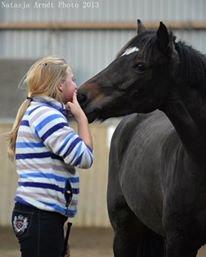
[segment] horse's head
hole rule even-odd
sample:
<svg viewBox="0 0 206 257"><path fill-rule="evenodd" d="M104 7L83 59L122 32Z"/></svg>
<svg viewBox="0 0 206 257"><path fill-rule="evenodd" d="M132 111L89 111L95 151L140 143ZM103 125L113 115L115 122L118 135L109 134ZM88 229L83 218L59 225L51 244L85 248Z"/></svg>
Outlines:
<svg viewBox="0 0 206 257"><path fill-rule="evenodd" d="M174 45L174 38L171 32L170 34L165 26L161 21L157 31L147 31L138 19L138 34L128 42L118 54L115 60L107 67L102 71L86 82L78 89L78 98L80 103L88 117L89 121L91 122L96 119L104 120L110 117L115 117L133 113L136 112L150 112L158 108L160 108L166 99L172 83L172 79L178 58Z"/></svg>

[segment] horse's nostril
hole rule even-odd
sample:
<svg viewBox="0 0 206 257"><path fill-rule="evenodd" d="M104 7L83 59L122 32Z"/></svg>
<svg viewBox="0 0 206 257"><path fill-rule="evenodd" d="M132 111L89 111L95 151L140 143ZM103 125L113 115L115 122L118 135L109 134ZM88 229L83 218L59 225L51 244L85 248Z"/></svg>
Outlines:
<svg viewBox="0 0 206 257"><path fill-rule="evenodd" d="M87 96L85 94L79 93L78 92L77 97L78 101L81 105L85 103L87 100Z"/></svg>

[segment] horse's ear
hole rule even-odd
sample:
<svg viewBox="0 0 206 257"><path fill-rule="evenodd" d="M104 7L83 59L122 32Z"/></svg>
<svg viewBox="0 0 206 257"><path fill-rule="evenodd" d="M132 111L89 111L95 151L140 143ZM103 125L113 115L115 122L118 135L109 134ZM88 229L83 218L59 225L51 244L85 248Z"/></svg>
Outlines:
<svg viewBox="0 0 206 257"><path fill-rule="evenodd" d="M139 34L145 31L146 31L146 29L140 19L137 19L137 34Z"/></svg>
<svg viewBox="0 0 206 257"><path fill-rule="evenodd" d="M166 55L171 56L174 48L173 43L173 37L169 34L166 26L165 26L161 21L158 29L157 32L157 39L158 45L161 51L165 53Z"/></svg>

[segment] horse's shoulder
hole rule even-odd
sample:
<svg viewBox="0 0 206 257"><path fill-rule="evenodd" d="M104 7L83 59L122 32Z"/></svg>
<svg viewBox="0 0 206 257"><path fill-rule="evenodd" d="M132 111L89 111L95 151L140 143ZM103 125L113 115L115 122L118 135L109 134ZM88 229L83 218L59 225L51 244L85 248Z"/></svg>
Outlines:
<svg viewBox="0 0 206 257"><path fill-rule="evenodd" d="M135 128L141 124L141 123L147 119L152 115L154 115L150 113L148 114L140 114L134 113L136 114L127 115L129 116L124 117L118 125L113 135L113 140L115 140L124 137L124 138L128 138L132 136L135 131Z"/></svg>
<svg viewBox="0 0 206 257"><path fill-rule="evenodd" d="M123 118L116 128L112 138L111 145L111 150L115 150L116 153L117 151L119 155L122 155L125 150L128 143L134 134L136 130L136 127L150 115L148 114L136 114L136 113L127 116Z"/></svg>
<svg viewBox="0 0 206 257"><path fill-rule="evenodd" d="M123 118L118 125L114 132L112 139L112 141L119 140L120 137L121 139L123 134L124 134L124 138L132 134L129 134L133 131L137 124L138 116L138 114L132 114Z"/></svg>

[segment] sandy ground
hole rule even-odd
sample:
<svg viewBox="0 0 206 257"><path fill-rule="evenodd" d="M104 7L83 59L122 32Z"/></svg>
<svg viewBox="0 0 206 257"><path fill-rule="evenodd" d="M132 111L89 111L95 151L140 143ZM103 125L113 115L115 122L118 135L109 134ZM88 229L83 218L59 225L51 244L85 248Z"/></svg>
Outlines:
<svg viewBox="0 0 206 257"><path fill-rule="evenodd" d="M72 228L71 234L70 239L71 237L71 257L112 257L112 242L113 234L111 229L101 228ZM6 228L0 228L0 257L20 257L18 248L18 244L15 237L10 229Z"/></svg>
<svg viewBox="0 0 206 257"><path fill-rule="evenodd" d="M113 257L112 248L112 243L113 233L111 229L99 228L73 228L71 234L71 257ZM16 239L10 229L6 228L0 228L0 257L20 257L18 249L18 245ZM198 257L206 257L206 246L202 248L198 253Z"/></svg>

